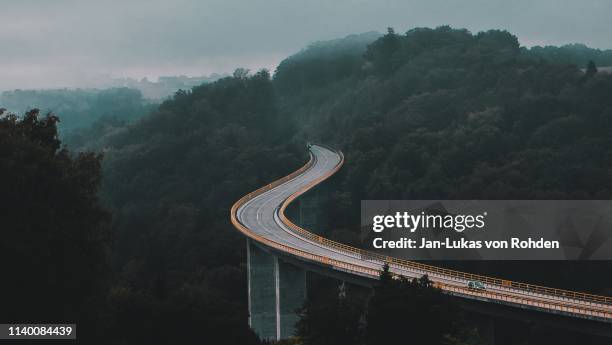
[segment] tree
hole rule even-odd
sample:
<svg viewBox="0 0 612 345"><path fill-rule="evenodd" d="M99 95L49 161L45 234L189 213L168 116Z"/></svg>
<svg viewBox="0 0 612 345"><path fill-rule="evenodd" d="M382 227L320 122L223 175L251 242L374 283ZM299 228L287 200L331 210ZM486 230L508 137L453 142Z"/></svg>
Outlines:
<svg viewBox="0 0 612 345"><path fill-rule="evenodd" d="M400 47L401 41L400 37L395 32L393 28L389 27L386 34L381 38L370 45L365 53L365 58L373 64L376 70L377 70L384 74L389 74L398 67L397 65L398 61L395 61L394 56Z"/></svg>
<svg viewBox="0 0 612 345"><path fill-rule="evenodd" d="M409 280L405 278L393 279L386 266L382 271L380 277L380 285L375 288L375 292L368 305L366 336L366 345L387 345L412 343L417 344L445 344L451 342L458 343L469 338L472 343L476 340L473 333L462 323L464 318L460 315L457 308L449 298L434 287L426 275L418 279Z"/></svg>
<svg viewBox="0 0 612 345"><path fill-rule="evenodd" d="M51 114L39 119L39 111L35 109L28 112L21 118L0 109L0 247L4 279L0 289L5 297L0 313L0 318L12 322L80 322L83 330L90 325L85 321L95 316L97 304L104 296L108 277L107 254L111 236L109 224L110 215L99 203L96 195L101 177L100 167L102 155L84 152L73 157L66 149L61 149L56 126L59 118Z"/></svg>
<svg viewBox="0 0 612 345"><path fill-rule="evenodd" d="M346 285L342 284L338 293L330 293L329 291L306 302L302 308L298 312L300 319L296 325L296 335L303 345L356 345L363 344L363 335L362 318L365 304L363 300L350 291Z"/></svg>
<svg viewBox="0 0 612 345"><path fill-rule="evenodd" d="M244 239L227 220L227 215L233 203L249 190L255 190L261 183L279 178L303 165L303 145L288 146L290 132L282 132L269 125L276 120L275 94L268 71L260 71L250 75L245 72L179 93L161 105L160 109L141 121L107 137L103 144L110 152L104 161L104 179L101 194L112 207L117 234L113 252L113 262L117 279L108 297L109 314L112 322L106 335L117 343L135 344L258 344L256 337L248 326L248 303L244 292L247 288L245 258L246 251L228 250L241 245ZM138 147L139 154L134 155L134 147Z"/></svg>
<svg viewBox="0 0 612 345"><path fill-rule="evenodd" d="M587 65L586 74L585 72L586 77L591 77L597 74L598 70L593 60L589 60L588 64Z"/></svg>
<svg viewBox="0 0 612 345"><path fill-rule="evenodd" d="M233 77L239 79L244 79L248 78L250 72L249 69L243 68L237 68L233 73Z"/></svg>

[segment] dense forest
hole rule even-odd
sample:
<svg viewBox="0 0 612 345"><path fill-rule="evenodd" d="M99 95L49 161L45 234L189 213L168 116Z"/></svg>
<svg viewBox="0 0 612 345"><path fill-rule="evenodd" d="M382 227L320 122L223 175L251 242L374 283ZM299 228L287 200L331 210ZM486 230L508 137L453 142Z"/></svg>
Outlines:
<svg viewBox="0 0 612 345"><path fill-rule="evenodd" d="M346 191L351 193L353 202L368 198L541 198L609 198L612 183L609 178L610 152L609 126L612 109L608 97L612 81L609 75L582 73L576 65L559 65L531 59L522 54L516 38L507 32L491 31L473 35L466 31L443 27L436 29L415 29L404 35L389 33L369 46L364 55L352 58L352 72L327 82L314 73L301 74L302 65L311 70L310 62L288 59L280 65L275 76L281 105L284 112L293 114L303 122L303 136L317 138L343 147L350 162L346 169ZM343 55L319 62L322 72L337 59L347 60ZM284 84L292 84L301 91L296 94Z"/></svg>
<svg viewBox="0 0 612 345"><path fill-rule="evenodd" d="M22 119L10 114L3 117L2 136L10 145L3 145L1 160L6 167L2 181L15 192L3 200L3 218L19 227L3 228L2 249L18 244L15 250L2 250L22 265L12 267L33 291L46 290L39 298L46 300L65 283L70 300L38 306L42 318L56 310L58 319L78 320L82 330L80 337L92 342L130 344L195 344L205 342L217 344L256 344L257 339L247 326L243 239L228 227L228 209L245 191L254 189L300 165L305 154L301 149L288 144L292 131L285 128L276 110L273 86L269 74L263 71L252 76L238 70L234 77L178 94L144 119L121 128L106 138L103 167L99 165L103 156L91 153L71 153L61 146L56 127L58 118L51 114L43 118L32 110ZM105 227L105 238L96 230L112 215L113 225ZM24 321L35 311L25 309L15 315ZM21 222L28 211L38 215L27 224ZM80 294L72 296L72 280L81 285ZM95 196L100 185L99 196L108 210L99 209ZM41 168L29 166L27 157L40 161ZM28 238L39 233L46 234L37 242L28 242ZM56 266L59 272L49 270L47 274L28 274ZM35 179L44 171L49 172L48 181ZM28 259L31 252L38 253L36 260ZM92 233L78 232L78 225ZM45 284L47 275L55 277ZM97 286L96 294L88 290ZM58 174L51 170L57 164ZM56 303L67 303L59 309ZM33 265L38 271L28 270Z"/></svg>
<svg viewBox="0 0 612 345"><path fill-rule="evenodd" d="M3 319L21 322L47 322L52 319L61 322L80 321L84 335L96 335L97 315L103 308L111 277L107 256L112 240L111 215L99 202L97 192L101 179L101 154L83 153L73 155L61 147L56 126L58 118L52 115L40 116L37 110L28 111L21 119L0 109L0 189L2 193L0 200L0 213L2 221L0 247L0 258L4 264L2 269L7 276L0 289L5 296L0 314Z"/></svg>
<svg viewBox="0 0 612 345"><path fill-rule="evenodd" d="M313 139L343 149L348 162L334 181L329 200L334 209L328 234L357 241L359 233L359 207L361 199L514 199L609 199L612 193L612 98L612 76L586 68L585 56L597 66L607 61L587 54L561 61L538 49L524 50L509 32L494 30L473 34L466 30L441 27L434 29L417 28L400 35L391 29L384 35L370 33L312 45L281 63L272 77L266 70L253 73L239 68L232 76L179 93L137 121L124 121L142 116L143 107L109 109L110 103L74 112L83 118L104 109L108 116L95 116L99 122L64 139L68 151L61 148L54 131L56 117L36 120L33 112L21 126L18 119L5 116L6 128L0 135L23 139L23 135L7 135L32 122L47 130L48 139L41 141L35 137L24 147L50 146L37 160L62 162L67 175L90 176L84 207L95 209L112 241L100 240L92 253L107 253L94 261L107 268L104 284L95 282L101 291L87 290L87 303L95 303L98 328L90 332L103 343L130 344L254 344L259 342L247 326L246 278L244 241L229 224L229 207L242 195L299 167L307 157L303 143ZM512 263L466 263L461 268L540 283L608 294L609 276L590 272L609 272L609 263L563 265L563 271L554 263ZM438 302L440 297L417 282L404 282L385 291L429 298ZM471 336L465 327L450 324L438 334L456 334L460 339ZM306 305L302 316L317 312L317 306L332 305L323 297ZM298 328L306 345L312 324L304 317ZM57 242L72 234L50 229L47 236ZM72 258L51 255L46 259L59 265ZM86 172L72 172L82 159L90 166ZM50 108L66 124L72 120L59 109ZM1 162L24 143L15 142L12 151L2 151ZM98 195L107 212L90 198L99 186ZM349 324L352 328L360 318L361 310L355 310ZM10 167L30 171L26 163L17 161ZM23 183L34 190L40 182L33 178ZM53 211L39 221L58 221ZM437 311L425 308L422 315L435 317ZM384 290L374 303L386 304ZM20 204L8 203L5 212L18 208ZM92 231L103 225L82 225ZM103 157L92 154L87 150L103 151ZM368 343L367 329L359 342ZM564 279L570 273L577 277L571 281ZM106 213L113 216L109 225Z"/></svg>
<svg viewBox="0 0 612 345"><path fill-rule="evenodd" d="M301 138L313 138L344 149L347 163L341 172L331 204L335 207L331 218L332 228L356 231L362 199L609 199L612 192L612 142L608 134L612 128L612 102L608 96L612 88L612 75L591 70L584 73L581 66L552 62L528 56L520 49L517 38L507 32L494 30L477 34L441 26L436 29L413 29L402 35L391 31L368 46L363 54L325 54L326 58L304 58L304 53L281 62L275 75L281 110L298 118ZM587 263L563 264L563 270L557 269L554 263L534 262L529 269L521 269L522 263L479 263L449 263L456 267L536 283L609 294L610 282L607 277L610 267L607 263ZM331 80L325 78L326 73L316 74L317 70L325 71L340 61L345 61L347 72ZM568 272L579 278L568 281L565 277ZM308 74L299 73L303 69L310 70Z"/></svg>

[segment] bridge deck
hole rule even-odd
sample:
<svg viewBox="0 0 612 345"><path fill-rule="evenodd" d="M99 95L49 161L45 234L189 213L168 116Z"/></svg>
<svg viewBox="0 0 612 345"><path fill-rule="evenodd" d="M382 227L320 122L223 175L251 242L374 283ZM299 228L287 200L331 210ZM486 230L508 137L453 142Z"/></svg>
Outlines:
<svg viewBox="0 0 612 345"><path fill-rule="evenodd" d="M342 153L314 144L311 148L311 160L303 168L284 178L247 195L238 201L232 209L232 222L241 232L259 242L288 255L334 269L357 275L366 279L377 279L382 266L385 262L389 263L391 271L396 274L412 278L427 274L437 287L448 293L464 298L475 299L553 313L602 321L612 323L612 299L608 297L591 295L513 282L494 278L484 277L386 257L333 242L320 237L300 228L288 220L283 212L288 203L301 194L337 171L343 163ZM477 291L467 288L467 281L475 278L485 282L486 291Z"/></svg>

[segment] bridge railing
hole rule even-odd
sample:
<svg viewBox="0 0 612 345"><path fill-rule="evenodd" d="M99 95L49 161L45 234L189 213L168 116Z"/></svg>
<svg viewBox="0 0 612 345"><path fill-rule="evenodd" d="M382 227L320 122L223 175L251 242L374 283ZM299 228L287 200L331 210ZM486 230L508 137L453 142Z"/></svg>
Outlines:
<svg viewBox="0 0 612 345"><path fill-rule="evenodd" d="M551 309L563 312L575 314L584 314L592 317L604 319L609 319L612 315L610 312L600 309L586 307L582 305L575 305L553 301L545 301L530 299L489 291L475 290L463 287L446 284L434 283L433 286L441 289L455 295L469 296L475 298L483 298L492 299L508 303L525 305L542 309Z"/></svg>
<svg viewBox="0 0 612 345"><path fill-rule="evenodd" d="M287 218L284 213L287 206L298 197L332 175L340 169L344 162L344 156L342 152L336 151L340 156L340 161L333 169L309 183L284 201L279 211L280 220L293 231L312 241L329 247L340 252L372 262L377 262L382 265L386 263L391 267L421 272L423 274L444 276L446 278L454 278L481 281L488 284L510 289L563 298L570 299L591 304L612 304L612 297L602 296L517 282L443 268L412 261L391 257L372 252L333 241L308 231L296 225ZM311 152L309 161L299 169L286 176L256 190L242 197L232 206L230 217L232 224L245 235L272 248L313 261L338 268L361 275L377 278L380 270L361 265L353 264L308 252L271 240L252 231L243 225L237 218L237 210L252 199L302 174L314 164L314 157ZM521 297L512 297L512 299L523 301L525 305L537 304L546 305L549 309L562 310L581 310L583 314L599 317L612 318L612 313L584 305L569 307L570 303L547 302ZM466 287L462 288L452 285L436 283L437 286L448 291L460 293L468 295L478 293L480 297L485 292L475 292ZM486 294L501 300L511 298L506 295L486 290Z"/></svg>
<svg viewBox="0 0 612 345"><path fill-rule="evenodd" d="M499 286L505 288L514 289L558 297L581 300L586 302L612 304L612 298L610 297L547 287L531 284L522 283L508 280L453 270L388 256L383 255L330 240L324 237L315 234L300 227L295 224L284 215L285 208L297 198L338 171L344 163L344 157L343 152L327 148L338 153L341 158L339 162L334 169L314 180L302 188L299 192L295 193L285 200L280 209L279 216L284 223L295 232L308 239L315 242L320 243L347 254L357 256L363 259L384 263L404 269L422 271L428 274L435 273L449 277L471 280L477 280L489 284Z"/></svg>
<svg viewBox="0 0 612 345"><path fill-rule="evenodd" d="M380 271L376 269L372 269L364 266L355 265L305 251L271 240L252 231L242 224L238 219L237 213L238 209L257 196L262 194L296 177L311 167L314 162L313 157L311 153L310 159L304 166L292 173L284 177L258 189L240 198L232 207L230 213L230 219L233 225L241 232L250 238L268 246L282 251L291 254L327 265L344 269L350 272L363 275L364 274L374 277L378 276Z"/></svg>

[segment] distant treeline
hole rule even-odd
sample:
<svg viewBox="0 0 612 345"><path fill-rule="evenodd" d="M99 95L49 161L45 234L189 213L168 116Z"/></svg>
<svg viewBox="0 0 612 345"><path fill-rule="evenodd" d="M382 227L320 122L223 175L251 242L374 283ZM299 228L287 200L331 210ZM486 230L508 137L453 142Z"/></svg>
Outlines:
<svg viewBox="0 0 612 345"><path fill-rule="evenodd" d="M31 109L37 108L44 113L51 112L62 115L58 127L62 136L70 134L77 128L82 129L89 127L101 118L105 117L124 122L129 122L146 114L158 106L154 103L144 99L140 90L122 87L101 90L95 89L62 89L40 90L22 90L6 91L0 94L0 108L5 108L16 113L23 113Z"/></svg>
<svg viewBox="0 0 612 345"><path fill-rule="evenodd" d="M585 68L589 61L593 61L598 66L612 66L612 50L609 49L605 50L590 48L583 44L570 44L559 47L551 46L535 46L528 49L523 48L523 53L527 56L544 59L544 60L561 64L574 64Z"/></svg>
<svg viewBox="0 0 612 345"><path fill-rule="evenodd" d="M152 81L145 77L139 80L132 78L116 78L110 79L107 83L113 87L127 87L140 90L145 98L157 101L160 101L172 96L177 91L181 89L187 90L205 83L210 83L228 75L214 73L207 76L191 77L183 75L177 76L161 76L157 78L157 81Z"/></svg>

